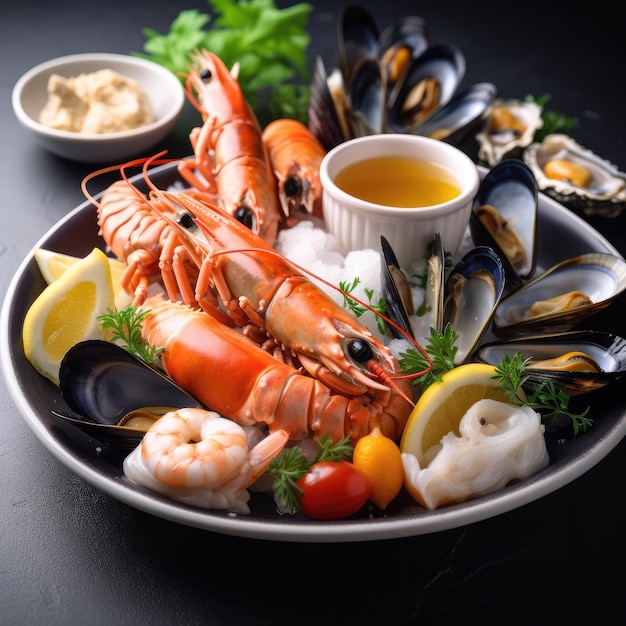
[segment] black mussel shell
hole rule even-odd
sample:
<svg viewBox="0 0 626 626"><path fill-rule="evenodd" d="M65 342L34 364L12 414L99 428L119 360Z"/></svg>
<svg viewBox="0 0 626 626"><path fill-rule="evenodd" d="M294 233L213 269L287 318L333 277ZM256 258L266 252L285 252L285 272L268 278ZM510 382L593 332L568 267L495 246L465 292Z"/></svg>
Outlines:
<svg viewBox="0 0 626 626"><path fill-rule="evenodd" d="M502 341L492 341L481 346L475 353L475 360L497 366L505 356L513 358L518 351L524 359L531 359L528 365L523 374L528 377L524 386L532 391L545 382L554 384L555 388L562 390L570 396L579 395L602 387L622 377L626 372L626 339L609 332L583 330L552 334L528 336ZM595 367L588 367L589 371L570 369L562 356L583 353ZM565 362L564 366L552 365L554 360ZM551 367L546 367L550 361Z"/></svg>
<svg viewBox="0 0 626 626"><path fill-rule="evenodd" d="M478 192L475 198L469 224L472 238L476 246L490 246L499 256L505 269L507 282L507 292L517 289L534 274L536 263L536 231L538 204L538 188L536 180L530 169L522 160L511 158L502 161L487 173L481 182ZM526 261L523 267L516 269L511 261L477 215L477 208L486 205L493 206L511 226L524 246L526 254Z"/></svg>
<svg viewBox="0 0 626 626"><path fill-rule="evenodd" d="M167 377L119 346L110 342L97 340L82 341L70 349L62 360L60 368L60 390L63 398L71 409L86 420L99 425L117 426L124 416L131 411L146 407L201 407L200 403Z"/></svg>
<svg viewBox="0 0 626 626"><path fill-rule="evenodd" d="M346 84L350 82L355 68L364 58L377 58L379 50L379 29L374 19L368 11L358 5L346 5L340 11L337 24L339 67Z"/></svg>
<svg viewBox="0 0 626 626"><path fill-rule="evenodd" d="M464 91L456 95L427 120L412 131L415 134L441 140L457 146L467 139L484 120L497 93L496 87L491 83L484 82L475 84Z"/></svg>
<svg viewBox="0 0 626 626"><path fill-rule="evenodd" d="M414 337L412 327L409 319L413 311L413 305L411 289L408 279L401 269L391 245L385 237L381 236L382 261L381 266L381 279L382 293L386 306L387 317L401 328L404 332L399 331L394 325L388 325L394 337L399 338Z"/></svg>

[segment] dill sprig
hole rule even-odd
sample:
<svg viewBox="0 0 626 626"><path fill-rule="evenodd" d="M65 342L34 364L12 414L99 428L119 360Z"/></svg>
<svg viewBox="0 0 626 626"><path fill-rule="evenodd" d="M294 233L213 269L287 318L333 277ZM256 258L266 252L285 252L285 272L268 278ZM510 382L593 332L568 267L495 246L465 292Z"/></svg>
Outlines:
<svg viewBox="0 0 626 626"><path fill-rule="evenodd" d="M112 329L111 342L120 342L124 348L150 365L154 364L156 356L159 351L156 347L143 341L141 337L141 327L145 318L150 311L147 310L139 312L137 308L131 305L119 311L109 308L106 313L99 315L97 319L100 320L102 329Z"/></svg>

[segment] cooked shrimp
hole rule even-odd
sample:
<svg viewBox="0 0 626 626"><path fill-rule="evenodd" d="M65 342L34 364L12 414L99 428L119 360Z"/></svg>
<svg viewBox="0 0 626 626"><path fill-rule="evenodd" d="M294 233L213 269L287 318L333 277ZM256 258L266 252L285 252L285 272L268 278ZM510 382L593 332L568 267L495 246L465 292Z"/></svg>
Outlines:
<svg viewBox="0 0 626 626"><path fill-rule="evenodd" d="M247 515L250 511L247 503L251 495L245 489L264 473L273 457L281 451L290 436L285 430L275 431L249 450L245 429L215 412L201 409L186 408L167 413L157 420L145 435L141 443L124 461L123 467L125 476L139 484L180 501L197 507L227 510Z"/></svg>

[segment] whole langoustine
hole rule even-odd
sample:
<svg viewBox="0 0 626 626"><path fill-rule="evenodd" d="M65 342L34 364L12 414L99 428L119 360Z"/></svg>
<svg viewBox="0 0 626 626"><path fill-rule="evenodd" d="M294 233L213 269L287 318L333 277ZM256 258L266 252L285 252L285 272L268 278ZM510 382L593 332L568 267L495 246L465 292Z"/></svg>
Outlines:
<svg viewBox="0 0 626 626"><path fill-rule="evenodd" d="M173 303L160 296L152 296L147 299L142 308L146 313L142 328L142 338L147 342L161 348L162 365L168 375L206 407L244 426L266 424L270 433L285 429L293 441L328 434L334 442L346 436L356 441L377 425L388 437L396 439L401 434L412 407L394 388L371 389L357 398L334 392L322 382L277 359L237 331L220 323L208 314L180 303Z"/></svg>
<svg viewBox="0 0 626 626"><path fill-rule="evenodd" d="M134 297L133 305L137 306L145 299L149 283L155 278L162 280L170 297L177 299L179 286L183 289L182 297L188 302L193 302L193 291L190 287L197 275L197 263L190 259L187 251L176 234L167 221L154 211L148 199L125 180L115 182L105 190L100 200L96 202L99 233L117 258L126 262L127 266L121 278L121 285L126 292ZM161 211L166 211L168 206L164 206Z"/></svg>
<svg viewBox="0 0 626 626"><path fill-rule="evenodd" d="M262 140L261 128L255 115L245 98L237 80L216 54L204 50L193 55L193 63L186 78L186 93L191 103L201 112L204 122L202 127L193 129L190 138L194 152L194 158L182 160L179 167L180 174L189 184L212 197L218 205L272 245L275 240L281 217L275 180L268 154Z"/></svg>
<svg viewBox="0 0 626 626"><path fill-rule="evenodd" d="M195 408L185 408L163 414L149 429L138 446L123 462L124 475L136 483L190 505L204 508L226 510L242 514L250 513L248 503L250 495L246 488L264 473L271 461L283 448L288 440L288 432L280 429L265 437L250 450L244 429L233 421L225 418L213 411Z"/></svg>
<svg viewBox="0 0 626 626"><path fill-rule="evenodd" d="M297 366L301 366L336 391L355 396L365 394L368 389L387 390L392 387L411 401L412 385L401 380L398 387L394 380L399 370L398 362L389 351L353 313L343 308L292 264L265 242L218 207L189 196L153 189L152 194L158 201L156 207L168 201L172 209L163 213L191 254L202 258L195 287L196 301L210 315L225 311L235 323L278 356ZM206 294L217 293L222 305L216 312ZM178 217L172 220L172 213L177 213Z"/></svg>
<svg viewBox="0 0 626 626"><path fill-rule="evenodd" d="M293 119L278 119L269 123L263 131L262 136L278 185L278 196L288 225L294 220L297 212L302 210L321 219L323 218L322 189L319 174L320 165L327 152L315 135L302 123Z"/></svg>

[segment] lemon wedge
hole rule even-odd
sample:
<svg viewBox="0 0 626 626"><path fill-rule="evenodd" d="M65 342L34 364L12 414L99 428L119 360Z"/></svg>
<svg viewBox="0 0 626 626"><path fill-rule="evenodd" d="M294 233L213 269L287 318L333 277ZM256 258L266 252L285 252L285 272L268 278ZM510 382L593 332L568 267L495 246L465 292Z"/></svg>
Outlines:
<svg viewBox="0 0 626 626"><path fill-rule="evenodd" d="M414 455L423 469L430 462L429 450L438 445L443 437L450 432L460 435L459 426L461 419L469 408L478 401L485 398L508 402L509 393L496 388L502 383L492 378L496 372L496 367L487 364L471 363L456 367L443 375L441 381L434 383L423 392L407 421L400 443L401 452ZM520 397L525 400L523 391L519 390Z"/></svg>
<svg viewBox="0 0 626 626"><path fill-rule="evenodd" d="M102 250L95 248L89 255L73 263L55 280L46 287L31 305L25 316L22 332L25 355L34 367L42 374L58 385L60 363L66 352L78 342L89 339L105 339L105 333L96 317L115 306L114 293L109 260Z"/></svg>
<svg viewBox="0 0 626 626"><path fill-rule="evenodd" d="M82 258L57 252L43 248L36 248L34 251L34 257L37 263L41 273L46 283L50 284L57 280L66 270ZM116 258L107 257L110 265L116 308L120 310L131 304L133 297L128 295L121 286L121 277L127 266L124 262Z"/></svg>

